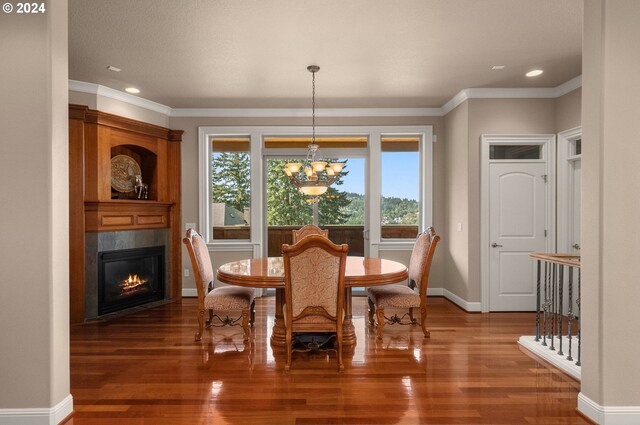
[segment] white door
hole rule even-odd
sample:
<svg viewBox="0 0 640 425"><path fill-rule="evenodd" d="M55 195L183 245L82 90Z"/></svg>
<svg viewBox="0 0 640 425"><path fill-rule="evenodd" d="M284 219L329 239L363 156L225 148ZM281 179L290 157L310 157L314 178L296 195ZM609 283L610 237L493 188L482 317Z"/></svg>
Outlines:
<svg viewBox="0 0 640 425"><path fill-rule="evenodd" d="M570 224L570 232L569 237L570 249L569 253L580 255L580 245L581 241L580 234L580 217L581 211L580 207L581 199L581 159L579 158L570 162L570 178L571 182L570 191L570 206L571 210L569 215L571 223Z"/></svg>
<svg viewBox="0 0 640 425"><path fill-rule="evenodd" d="M490 162L489 167L489 284L490 290L489 307L491 311L534 311L536 307L535 262L528 256L530 252L546 252L546 237L547 187L546 164L542 162L529 163L505 162Z"/></svg>

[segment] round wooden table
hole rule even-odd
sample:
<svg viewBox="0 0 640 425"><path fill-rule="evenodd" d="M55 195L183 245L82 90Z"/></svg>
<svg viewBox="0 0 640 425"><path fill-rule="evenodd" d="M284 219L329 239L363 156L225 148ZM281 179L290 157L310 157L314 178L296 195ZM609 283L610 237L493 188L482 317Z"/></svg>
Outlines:
<svg viewBox="0 0 640 425"><path fill-rule="evenodd" d="M282 257L270 257L266 258L246 259L224 264L217 269L217 278L221 283L258 288L276 288L276 304L274 326L271 339L272 345L281 346L286 346L286 332L284 324L283 308L284 298L284 269ZM398 262L384 259L349 256L347 260L345 274L345 316L343 324L343 344L353 346L356 342L355 331L352 320L352 287L374 286L401 282L407 279L408 273L407 267Z"/></svg>

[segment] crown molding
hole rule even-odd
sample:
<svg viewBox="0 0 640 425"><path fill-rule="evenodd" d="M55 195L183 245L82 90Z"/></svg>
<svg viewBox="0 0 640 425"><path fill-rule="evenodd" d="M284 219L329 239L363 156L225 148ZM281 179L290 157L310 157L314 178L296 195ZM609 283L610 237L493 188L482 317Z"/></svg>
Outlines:
<svg viewBox="0 0 640 425"><path fill-rule="evenodd" d="M441 108L443 116L447 114L468 99L514 98L558 98L582 86L582 76L580 75L556 87L550 88L471 88L463 89L458 93Z"/></svg>
<svg viewBox="0 0 640 425"><path fill-rule="evenodd" d="M550 88L468 88L460 91L440 108L324 108L316 110L316 116L321 117L441 117L447 114L468 99L511 98L556 98L568 93L582 86L582 76L578 76L556 87ZM174 108L120 91L96 84L73 80L69 80L69 90L103 96L163 114L169 117L234 118L282 118L311 117L311 111L307 108Z"/></svg>
<svg viewBox="0 0 640 425"><path fill-rule="evenodd" d="M271 118L280 117L312 117L311 109L306 108L204 108L200 109L196 108L176 108L171 110L170 117L267 117ZM392 117L401 116L408 117L441 116L441 108L321 108L316 110L316 117Z"/></svg>
<svg viewBox="0 0 640 425"><path fill-rule="evenodd" d="M168 106L139 97L117 90L97 84L73 80L69 80L69 90L72 91L87 93L102 96L140 107L169 116L170 116L172 108Z"/></svg>

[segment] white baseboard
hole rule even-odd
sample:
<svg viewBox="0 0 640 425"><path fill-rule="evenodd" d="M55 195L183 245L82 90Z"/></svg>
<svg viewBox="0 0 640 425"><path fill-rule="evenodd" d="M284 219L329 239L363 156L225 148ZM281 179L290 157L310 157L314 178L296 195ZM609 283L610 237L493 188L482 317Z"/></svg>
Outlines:
<svg viewBox="0 0 640 425"><path fill-rule="evenodd" d="M197 297L197 288L182 288L182 297Z"/></svg>
<svg viewBox="0 0 640 425"><path fill-rule="evenodd" d="M583 414L596 423L602 425L635 425L640 424L640 406L602 406L590 399L582 393L578 394L578 410Z"/></svg>
<svg viewBox="0 0 640 425"><path fill-rule="evenodd" d="M427 288L427 296L444 296L444 289L442 288Z"/></svg>
<svg viewBox="0 0 640 425"><path fill-rule="evenodd" d="M446 298L454 303L463 309L468 312L481 312L481 302L469 302L465 300L453 293L446 289L443 289L443 294Z"/></svg>
<svg viewBox="0 0 640 425"><path fill-rule="evenodd" d="M34 408L12 409L0 409L0 425L57 425L73 412L73 398L70 393L68 396L55 406L51 408Z"/></svg>

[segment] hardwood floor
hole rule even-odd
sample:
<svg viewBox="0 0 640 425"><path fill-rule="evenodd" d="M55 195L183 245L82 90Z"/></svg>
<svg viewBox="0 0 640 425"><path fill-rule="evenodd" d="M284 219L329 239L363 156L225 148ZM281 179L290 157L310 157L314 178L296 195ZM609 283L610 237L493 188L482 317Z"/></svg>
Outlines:
<svg viewBox="0 0 640 425"><path fill-rule="evenodd" d="M543 366L520 351L516 342L519 336L532 333L534 324L533 313L467 314L442 297L429 298L428 320L431 338L423 339L420 326L385 326L383 341L376 341L375 332L365 325L366 298L356 298L353 303L354 319L358 341L351 353L345 353L345 373L337 374L335 354L294 354L291 373L284 374L285 350L273 350L268 343L273 322L274 298L259 298L256 303L256 325L251 343L243 344L242 327L206 329L201 343L195 343L193 337L196 330L195 299L187 299L102 323L73 326L71 330L71 386L75 410L67 425L138 424L170 425L191 424L571 424L590 424L575 412L579 383Z"/></svg>

